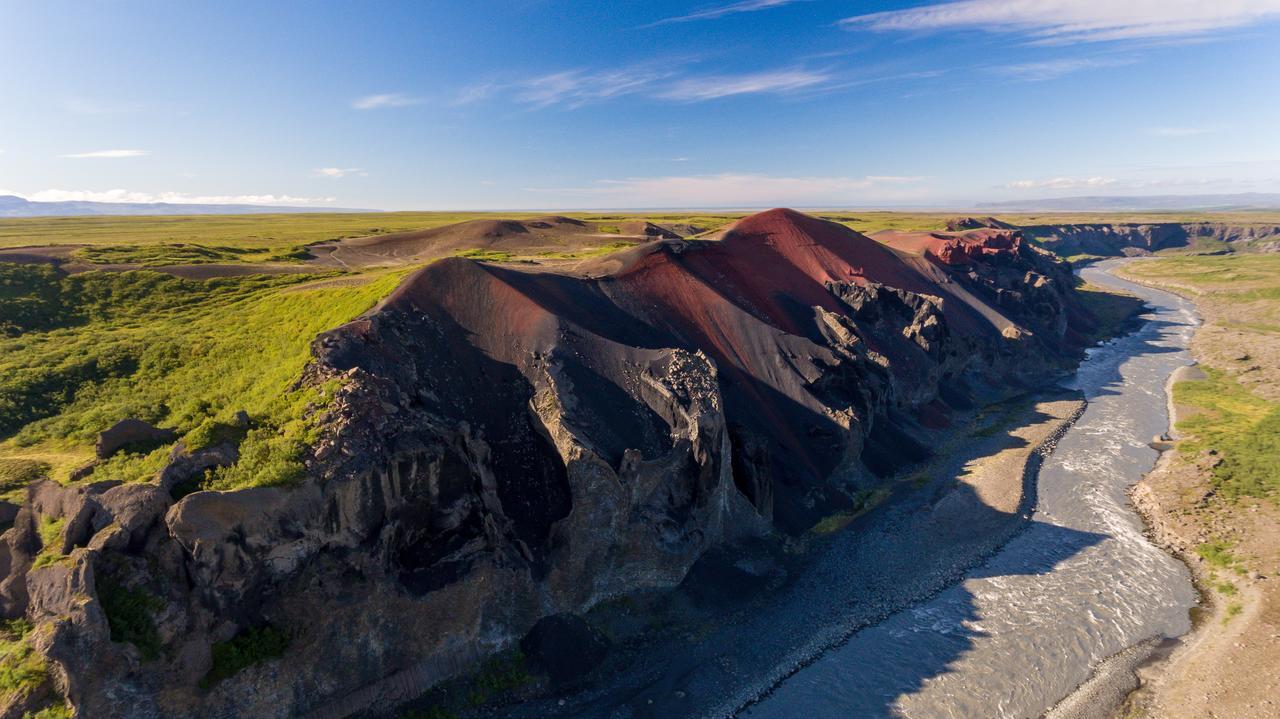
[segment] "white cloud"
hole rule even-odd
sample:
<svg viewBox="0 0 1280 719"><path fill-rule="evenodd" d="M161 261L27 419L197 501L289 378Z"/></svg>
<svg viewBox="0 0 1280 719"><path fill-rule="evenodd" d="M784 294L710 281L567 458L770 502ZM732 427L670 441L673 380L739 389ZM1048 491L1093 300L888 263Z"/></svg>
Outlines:
<svg viewBox="0 0 1280 719"><path fill-rule="evenodd" d="M364 110L412 106L422 104L424 100L402 93L389 93L385 94L376 94L354 99L351 104L353 109Z"/></svg>
<svg viewBox="0 0 1280 719"><path fill-rule="evenodd" d="M1020 80L1029 81L1042 81L1051 80L1077 71L1121 66L1133 64L1134 60L1126 58L1068 58L1048 61L992 67L990 71Z"/></svg>
<svg viewBox="0 0 1280 719"><path fill-rule="evenodd" d="M901 187L925 179L917 177L894 176L834 177L782 177L757 174L722 173L711 175L649 177L597 181L592 186L575 188L526 188L526 191L606 199L610 206L647 206L688 207L698 206L833 205L854 203L882 193L885 186Z"/></svg>
<svg viewBox="0 0 1280 719"><path fill-rule="evenodd" d="M752 12L783 6L806 0L741 0L730 4L707 8L684 15L665 18L649 24L643 27L653 27L668 24L715 19L734 14Z"/></svg>
<svg viewBox="0 0 1280 719"><path fill-rule="evenodd" d="M84 159L102 159L125 158L144 156L149 154L147 150L127 149L113 149L111 150L105 150L59 155L63 158Z"/></svg>
<svg viewBox="0 0 1280 719"><path fill-rule="evenodd" d="M1118 181L1113 178L1095 176L1084 178L1058 177L1046 179L1031 180L1029 179L1012 181L1004 186L1008 189L1064 189L1097 188L1113 185Z"/></svg>
<svg viewBox="0 0 1280 719"><path fill-rule="evenodd" d="M270 194L258 195L193 195L176 192L141 192L118 189L98 191L49 189L31 193L11 193L36 202L86 201L95 202L198 204L250 204L273 205L308 205L333 203L336 197L312 198Z"/></svg>
<svg viewBox="0 0 1280 719"><path fill-rule="evenodd" d="M799 70L784 70L749 74L694 77L679 80L657 93L659 98L684 101L702 101L743 94L781 93L827 83L832 78L824 73Z"/></svg>
<svg viewBox="0 0 1280 719"><path fill-rule="evenodd" d="M316 168L313 172L313 176L318 177L335 179L339 179L347 175L368 176L367 172L361 168L348 168L327 167L323 168Z"/></svg>
<svg viewBox="0 0 1280 719"><path fill-rule="evenodd" d="M1246 25L1280 16L1280 0L963 0L900 10L872 13L846 18L840 22L846 29L864 28L881 31L930 31L974 28L988 31L1025 33L1041 43L1063 43L1185 36Z"/></svg>
<svg viewBox="0 0 1280 719"><path fill-rule="evenodd" d="M1153 135L1159 137L1173 138L1193 136L1211 133L1215 131L1213 128L1181 126L1183 127L1158 127L1150 128L1148 132Z"/></svg>

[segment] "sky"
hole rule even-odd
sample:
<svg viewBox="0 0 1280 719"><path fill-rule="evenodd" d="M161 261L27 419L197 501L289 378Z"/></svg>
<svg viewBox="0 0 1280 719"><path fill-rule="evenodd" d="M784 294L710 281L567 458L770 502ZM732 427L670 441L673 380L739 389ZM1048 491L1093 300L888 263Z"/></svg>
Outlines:
<svg viewBox="0 0 1280 719"><path fill-rule="evenodd" d="M424 0L416 2L92 2L0 0L0 192L38 200L236 202L372 209L587 209L592 208L968 206L976 202L1082 195L1134 195L1280 191L1280 0L967 0L937 3L842 0Z"/></svg>

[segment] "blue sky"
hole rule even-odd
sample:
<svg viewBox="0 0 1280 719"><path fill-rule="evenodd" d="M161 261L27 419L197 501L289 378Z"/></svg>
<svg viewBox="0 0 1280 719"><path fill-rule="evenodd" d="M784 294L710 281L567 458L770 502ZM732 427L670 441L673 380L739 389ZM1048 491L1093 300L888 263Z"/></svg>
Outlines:
<svg viewBox="0 0 1280 719"><path fill-rule="evenodd" d="M977 201L1070 195L1280 191L1280 0L969 0L947 3L828 0L699 0L602 3L574 0L434 1L396 3L258 2L0 2L0 190L34 199L242 201L387 209L958 206Z"/></svg>

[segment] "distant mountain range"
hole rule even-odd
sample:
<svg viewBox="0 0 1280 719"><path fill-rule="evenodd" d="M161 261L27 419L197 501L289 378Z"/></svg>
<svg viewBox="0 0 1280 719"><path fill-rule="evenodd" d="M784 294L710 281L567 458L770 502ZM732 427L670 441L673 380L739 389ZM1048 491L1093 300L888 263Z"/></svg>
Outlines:
<svg viewBox="0 0 1280 719"><path fill-rule="evenodd" d="M248 214L277 213L352 212L373 212L377 210L363 210L340 208L325 208L240 204L125 203L114 203L85 201L33 202L14 195L0 195L0 217L16 218L50 216L81 216L108 215L117 216L142 215Z"/></svg>
<svg viewBox="0 0 1280 719"><path fill-rule="evenodd" d="M1238 193L1233 194L1175 195L1129 196L1089 196L1050 198L979 203L976 209L1007 211L1128 211L1155 210L1219 210L1280 209L1280 193Z"/></svg>

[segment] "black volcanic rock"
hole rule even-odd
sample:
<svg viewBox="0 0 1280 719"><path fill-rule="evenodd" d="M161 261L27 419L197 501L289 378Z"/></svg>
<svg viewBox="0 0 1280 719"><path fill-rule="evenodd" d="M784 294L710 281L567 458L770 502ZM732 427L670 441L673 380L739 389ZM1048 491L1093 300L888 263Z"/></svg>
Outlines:
<svg viewBox="0 0 1280 719"><path fill-rule="evenodd" d="M886 244L835 224L783 209L744 218L717 241L656 240L581 265L573 274L448 258L417 271L367 315L318 337L301 383L337 387L333 403L312 415L319 436L307 457L308 478L298 486L180 494L172 485L202 468L234 461L234 447L201 457L175 450L159 484L36 487L0 542L0 604L8 617L26 613L45 624L59 689L87 716L341 716L406 700L534 632L532 651L553 675L566 679L583 667L556 665L564 645L590 656L596 644L570 616L632 591L675 588L710 550L774 533L801 534L822 517L851 508L886 476L928 454L922 427L943 426L950 408L975 401L975 387L1010 392L1042 383L1076 359L1071 320L1077 316L1069 267L1008 230L981 229L959 236L904 236ZM274 626L291 637L285 658L250 667L204 690L197 683L209 671L211 647L248 627ZM112 642L97 581L151 598L160 657L144 662L132 645ZM65 518L68 559L56 568L31 569L40 548L36 522ZM742 576L743 586L772 582L767 574Z"/></svg>
<svg viewBox="0 0 1280 719"><path fill-rule="evenodd" d="M546 673L555 686L566 686L579 683L595 670L605 658L609 650L609 641L580 617L570 614L557 614L540 619L520 642L520 647L527 660L536 668Z"/></svg>

